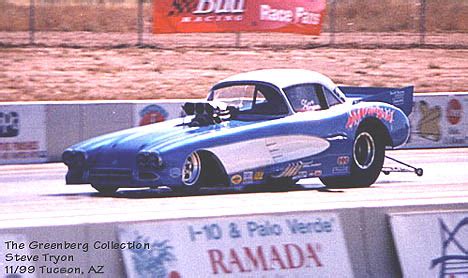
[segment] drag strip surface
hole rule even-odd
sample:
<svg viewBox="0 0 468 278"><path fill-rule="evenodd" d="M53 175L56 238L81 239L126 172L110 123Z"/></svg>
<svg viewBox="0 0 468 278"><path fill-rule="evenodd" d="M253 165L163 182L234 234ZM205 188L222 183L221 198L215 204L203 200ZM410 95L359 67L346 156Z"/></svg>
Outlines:
<svg viewBox="0 0 468 278"><path fill-rule="evenodd" d="M57 163L30 165L12 165L0 166L0 227L15 227L38 226L54 224L60 225L154 219L165 219L282 212L375 206L390 206L447 203L466 203L468 209L468 148L452 148L454 149L404 150L387 152L388 155L424 169L424 176L419 177L412 173L392 173L388 175L381 174L375 185L369 188L328 190L316 179L303 180L297 187L289 190L265 191L250 192L228 189L204 189L195 196L178 196L167 189L150 190L144 189L130 190L122 189L113 197L102 197L88 185L65 185L64 177L67 169L63 164ZM388 159L385 166L395 166Z"/></svg>

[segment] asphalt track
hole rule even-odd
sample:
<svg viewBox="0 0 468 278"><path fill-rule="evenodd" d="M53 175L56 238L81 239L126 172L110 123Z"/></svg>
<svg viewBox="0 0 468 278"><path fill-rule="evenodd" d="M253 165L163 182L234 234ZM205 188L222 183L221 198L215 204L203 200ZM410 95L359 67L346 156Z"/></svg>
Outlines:
<svg viewBox="0 0 468 278"><path fill-rule="evenodd" d="M412 173L392 173L388 175L381 174L375 185L369 188L328 190L316 179L303 180L297 187L286 190L276 190L272 191L262 190L251 192L228 189L205 189L195 196L178 196L167 189L151 190L147 189L121 190L113 197L102 197L88 185L65 185L64 178L66 167L59 163L28 165L10 165L0 166L0 228L113 222L154 219L168 219L192 217L204 217L229 215L269 213L363 207L413 205L456 203L468 204L468 148L452 148L450 149L404 150L387 152L388 155L424 169L424 175L419 177ZM385 165L394 165L387 160Z"/></svg>

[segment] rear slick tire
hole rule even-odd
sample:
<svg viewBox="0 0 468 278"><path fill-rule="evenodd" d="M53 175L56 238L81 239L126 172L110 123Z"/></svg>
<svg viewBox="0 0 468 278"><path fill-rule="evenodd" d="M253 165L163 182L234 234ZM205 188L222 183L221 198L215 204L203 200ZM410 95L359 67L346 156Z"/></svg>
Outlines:
<svg viewBox="0 0 468 278"><path fill-rule="evenodd" d="M325 177L319 179L329 188L350 188L369 187L376 181L382 169L385 156L385 145L382 137L375 131L365 127L358 129L353 145L353 149L350 170L350 175L334 177Z"/></svg>

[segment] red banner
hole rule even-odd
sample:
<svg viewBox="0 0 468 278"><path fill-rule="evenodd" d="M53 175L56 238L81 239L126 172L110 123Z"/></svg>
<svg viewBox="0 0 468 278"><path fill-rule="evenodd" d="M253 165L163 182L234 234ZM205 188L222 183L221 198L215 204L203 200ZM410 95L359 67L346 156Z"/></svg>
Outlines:
<svg viewBox="0 0 468 278"><path fill-rule="evenodd" d="M154 0L153 32L157 34L168 33L192 33L227 32L275 32L296 33L312 35L319 35L326 9L326 0L204 0Z"/></svg>

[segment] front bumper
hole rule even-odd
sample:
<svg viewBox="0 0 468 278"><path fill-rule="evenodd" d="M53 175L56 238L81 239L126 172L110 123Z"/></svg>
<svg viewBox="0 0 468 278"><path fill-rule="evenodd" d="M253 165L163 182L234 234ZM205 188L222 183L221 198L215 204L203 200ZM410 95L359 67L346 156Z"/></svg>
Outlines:
<svg viewBox="0 0 468 278"><path fill-rule="evenodd" d="M163 186L161 185L172 186L170 185L177 186L181 185L180 178L175 178L151 171L141 171L125 168L93 168L89 169L69 169L66 175L66 184L91 184L105 186L136 187L134 188L142 187Z"/></svg>

